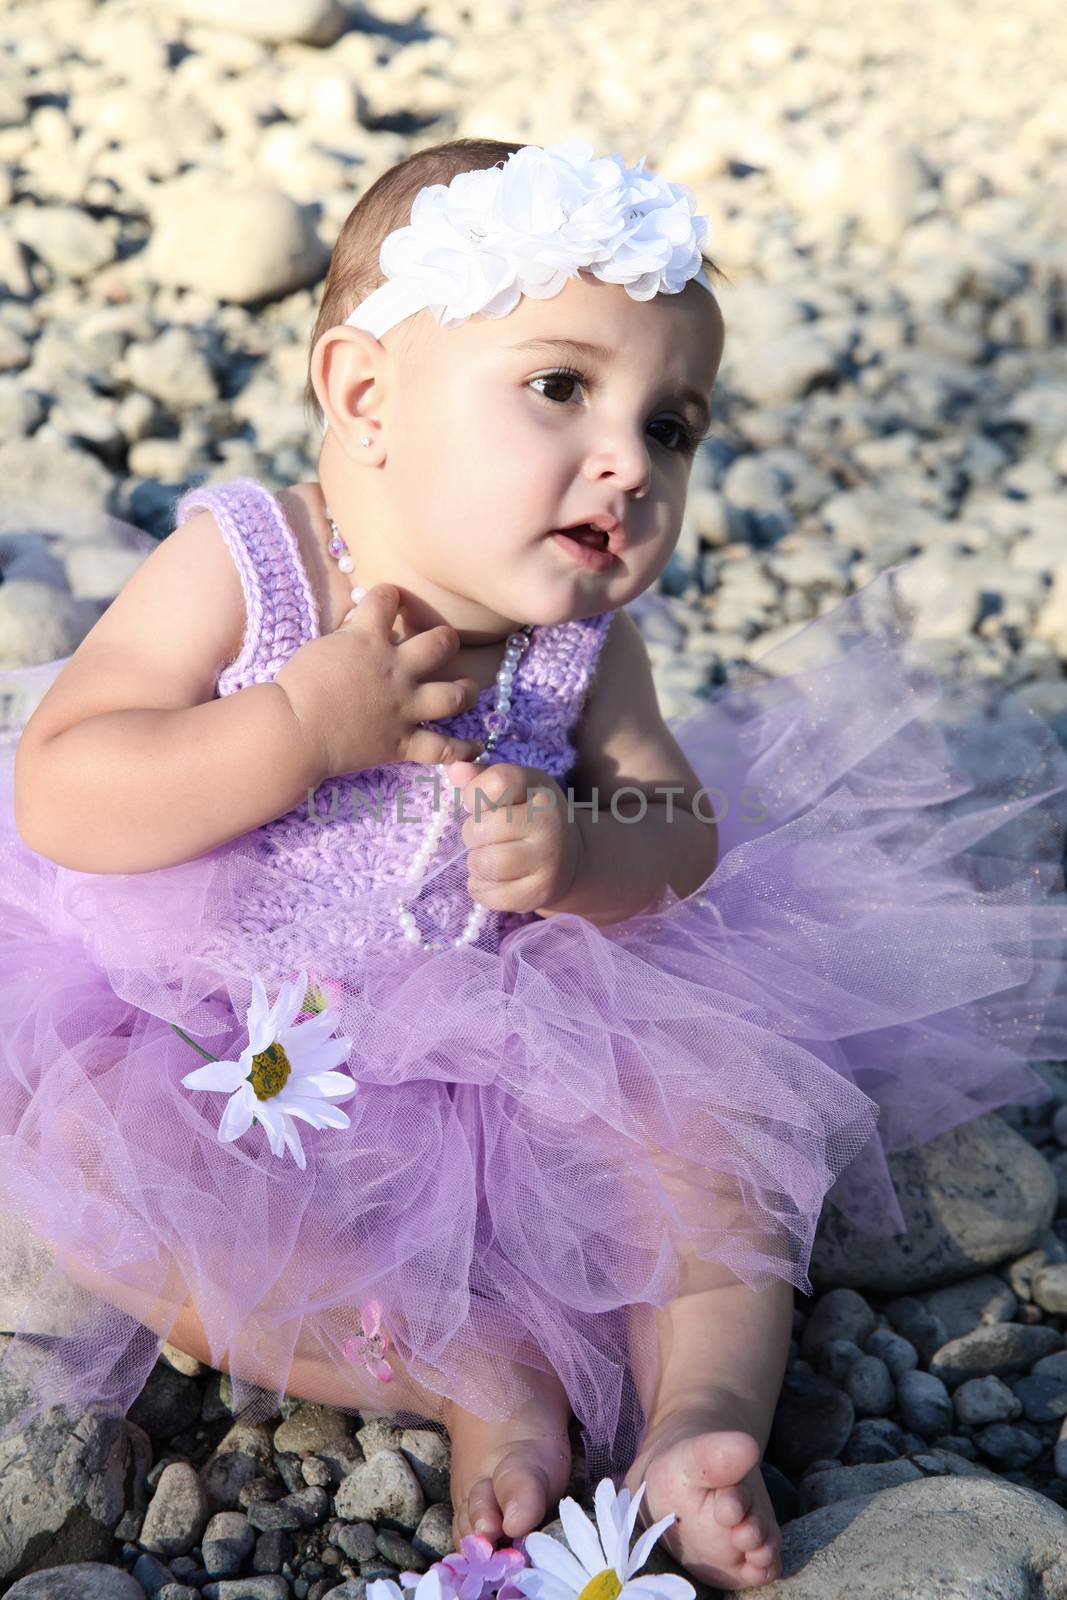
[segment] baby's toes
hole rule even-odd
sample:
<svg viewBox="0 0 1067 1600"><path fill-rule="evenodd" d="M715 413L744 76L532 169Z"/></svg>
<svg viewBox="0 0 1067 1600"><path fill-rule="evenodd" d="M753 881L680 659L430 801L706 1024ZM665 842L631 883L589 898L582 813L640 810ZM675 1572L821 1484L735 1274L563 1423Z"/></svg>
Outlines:
<svg viewBox="0 0 1067 1600"><path fill-rule="evenodd" d="M547 1497L536 1475L527 1470L521 1471L512 1464L500 1467L494 1477L495 1498L502 1508L501 1529L510 1539L521 1537L540 1526L547 1512Z"/></svg>
<svg viewBox="0 0 1067 1600"><path fill-rule="evenodd" d="M766 1540L763 1544L752 1550L746 1551L746 1560L754 1566L764 1568L770 1567L777 1560L780 1550L780 1534L776 1533L772 1538Z"/></svg>
<svg viewBox="0 0 1067 1600"><path fill-rule="evenodd" d="M745 1482L719 1489L716 1494L714 1513L717 1522L722 1526L735 1529L750 1513L752 1502L752 1490Z"/></svg>
<svg viewBox="0 0 1067 1600"><path fill-rule="evenodd" d="M468 1498L467 1516L471 1532L495 1541L503 1531L502 1515L494 1490L492 1480L487 1476L476 1481L471 1489Z"/></svg>
<svg viewBox="0 0 1067 1600"><path fill-rule="evenodd" d="M767 1545L767 1530L758 1514L746 1517L743 1521L732 1528L732 1538L735 1549L744 1552L750 1559L753 1552Z"/></svg>

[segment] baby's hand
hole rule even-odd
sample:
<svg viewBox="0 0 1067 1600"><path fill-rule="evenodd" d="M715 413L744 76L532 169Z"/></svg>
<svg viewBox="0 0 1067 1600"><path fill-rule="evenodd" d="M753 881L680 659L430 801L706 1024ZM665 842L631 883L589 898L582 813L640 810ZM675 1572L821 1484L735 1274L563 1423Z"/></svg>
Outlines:
<svg viewBox="0 0 1067 1600"><path fill-rule="evenodd" d="M286 693L308 742L320 780L399 761L430 764L471 758L479 752L484 741L454 737L420 726L423 722L445 720L476 704L482 691L473 677L449 678L447 668L460 649L456 629L442 623L397 643L392 630L401 602L397 586L383 583L373 586L335 631L304 643L284 664L274 679Z"/></svg>
<svg viewBox="0 0 1067 1600"><path fill-rule="evenodd" d="M581 855L581 835L576 823L568 820L565 795L554 779L541 769L505 762L483 766L458 761L447 768L451 783L461 790L464 808L474 813L463 822L462 837L468 848L468 891L473 900L492 910L523 913L540 910L567 894L575 878Z"/></svg>

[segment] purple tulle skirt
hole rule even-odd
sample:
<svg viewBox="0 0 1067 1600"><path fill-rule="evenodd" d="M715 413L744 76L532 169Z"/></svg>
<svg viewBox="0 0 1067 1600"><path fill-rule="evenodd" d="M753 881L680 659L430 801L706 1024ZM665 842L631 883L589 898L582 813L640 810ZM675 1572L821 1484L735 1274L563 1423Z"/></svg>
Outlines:
<svg viewBox="0 0 1067 1600"><path fill-rule="evenodd" d="M719 860L709 880L683 900L669 888L639 915L603 928L571 914L522 921L500 937L428 954L384 934L396 885L293 885L246 837L179 866L142 874L78 874L33 853L15 830L12 807L13 734L0 752L0 1235L5 1281L20 1304L1 1366L7 1436L49 1404L123 1413L143 1386L165 1338L180 1344L194 1309L211 1363L231 1371L235 1404L250 1419L272 1414L283 1392L441 1425L447 1401L499 1421L535 1395L538 1376L556 1373L581 1426L591 1481L628 1470L660 1372L655 1312L707 1269L725 1269L756 1290L782 1279L805 1291L812 1240L826 1196L863 1232L889 1236L905 1227L884 1157L1001 1105L1040 1098L1044 1086L1029 1061L1067 1058L1067 901L1063 879L1067 757L1051 729L1010 692L951 672L923 654L892 568L736 676L672 730L706 789L704 811L719 816ZM220 1139L229 1096L182 1082L211 1058L234 1062L253 1042L256 993L273 1005L286 984L306 1000L287 1021L306 1041L334 1039L329 1068L357 1085L326 1124L300 1120L302 1166L259 1119ZM452 832L429 874L440 886L464 882L462 841ZM278 906L250 926L248 904ZM12 679L55 676L55 662Z"/></svg>

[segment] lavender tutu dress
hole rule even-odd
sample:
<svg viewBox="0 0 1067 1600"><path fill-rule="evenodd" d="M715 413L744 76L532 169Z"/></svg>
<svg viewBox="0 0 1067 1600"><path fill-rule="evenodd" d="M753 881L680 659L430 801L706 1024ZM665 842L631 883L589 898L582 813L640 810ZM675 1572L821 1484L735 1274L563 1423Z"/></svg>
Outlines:
<svg viewBox="0 0 1067 1600"><path fill-rule="evenodd" d="M265 1415L311 1371L331 1373L353 1408L397 1412L403 1372L433 1395L500 1420L527 1396L526 1367L556 1371L580 1423L591 1480L626 1472L641 1435L641 1383L656 1377L655 1310L676 1292L683 1250L724 1264L755 1288L781 1277L807 1292L809 1251L826 1196L864 1232L889 1236L905 1226L884 1158L994 1107L1041 1095L1031 1059L1067 1059L1063 861L1067 758L1051 730L1010 693L953 681L921 655L892 568L734 678L673 729L719 817L719 860L708 881L682 901L670 888L639 914L603 929L580 917L489 914L477 937L429 952L405 939L394 904L434 806L431 769L403 762L326 781L309 804L185 864L140 874L76 873L32 852L13 825L13 738L0 754L0 1207L7 1278L20 1284L27 1312L0 1365L25 1403L8 1409L5 1437L50 1403L122 1413L137 1395L187 1298L199 1309L216 1363L225 1356L246 1416ZM241 652L217 680L219 696L270 678L320 628L313 595L278 500L247 479L187 494L177 517L210 507L241 575L249 619ZM566 788L579 718L613 613L537 628L520 663L499 759L540 767ZM206 1058L291 1066L332 1039L327 1066L358 1084L323 1126L299 1120L301 1163L261 1119L220 1140L231 1095L182 1083ZM470 911L460 817L451 816L411 909L428 939L456 938ZM66 1326L52 1341L33 1336L35 1314L64 1296ZM437 726L477 737L493 689L476 706ZM71 1278L63 1259L108 1279L120 1306ZM270 1027L255 1002L293 1001ZM256 1105L271 1108L269 1073Z"/></svg>

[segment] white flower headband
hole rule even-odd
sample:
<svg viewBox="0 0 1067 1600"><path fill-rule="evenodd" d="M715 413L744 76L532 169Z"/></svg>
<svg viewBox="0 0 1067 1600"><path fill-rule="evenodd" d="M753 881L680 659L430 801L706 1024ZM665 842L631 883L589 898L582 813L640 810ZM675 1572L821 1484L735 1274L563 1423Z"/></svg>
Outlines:
<svg viewBox="0 0 1067 1600"><path fill-rule="evenodd" d="M429 309L442 329L456 326L478 312L493 319L510 313L522 297L553 298L581 269L606 282L622 284L634 300L649 300L658 292L679 293L692 278L712 293L700 256L711 227L707 217L694 211L692 190L644 170L644 157L631 168L616 154L595 158L591 143L574 138L546 146L529 145L509 154L504 164L456 174L449 183L423 186L413 201L410 224L390 231L381 244L379 264L387 280L362 300L344 321L378 336L420 310Z"/></svg>

